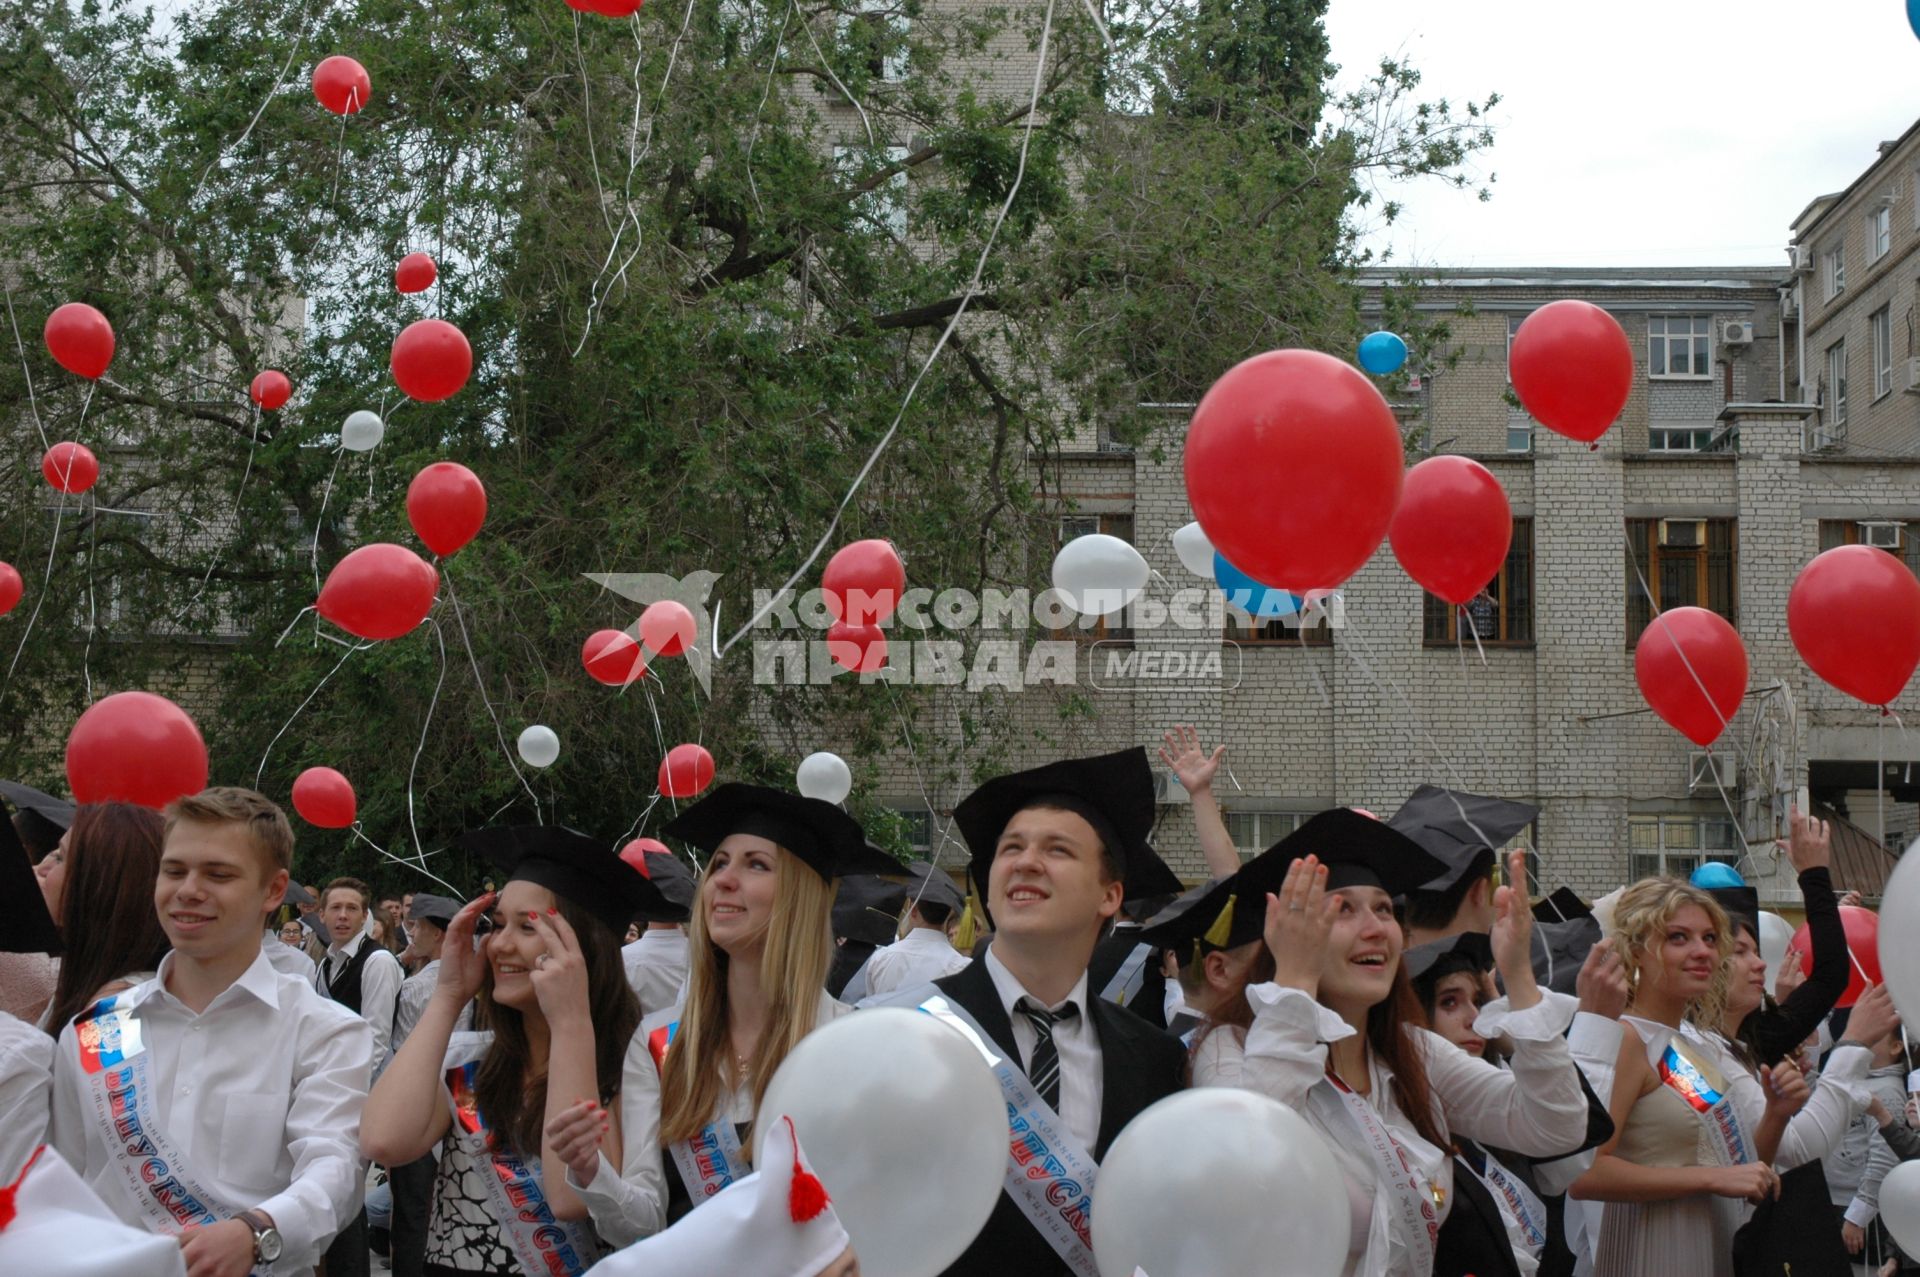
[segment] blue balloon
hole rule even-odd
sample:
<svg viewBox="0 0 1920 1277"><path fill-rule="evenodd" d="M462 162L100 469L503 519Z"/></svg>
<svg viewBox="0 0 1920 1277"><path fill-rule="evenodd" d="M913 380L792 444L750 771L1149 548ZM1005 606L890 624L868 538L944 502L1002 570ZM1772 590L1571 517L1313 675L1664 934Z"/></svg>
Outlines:
<svg viewBox="0 0 1920 1277"><path fill-rule="evenodd" d="M1408 353L1406 344L1401 337L1389 331L1381 330L1369 334L1360 341L1358 349L1359 362L1366 371L1375 375L1383 375L1395 372L1404 365Z"/></svg>
<svg viewBox="0 0 1920 1277"><path fill-rule="evenodd" d="M1910 26L1914 31L1916 36L1920 36L1920 0L1907 0L1907 13Z"/></svg>
<svg viewBox="0 0 1920 1277"><path fill-rule="evenodd" d="M1705 890L1728 888L1743 888L1748 885L1738 871L1728 864L1717 862L1708 862L1692 872L1689 881L1692 886Z"/></svg>
<svg viewBox="0 0 1920 1277"><path fill-rule="evenodd" d="M1259 583L1236 567L1216 551L1214 556L1215 582L1225 594L1228 602L1259 620L1272 620L1292 615L1300 611L1303 605L1302 598L1287 591Z"/></svg>

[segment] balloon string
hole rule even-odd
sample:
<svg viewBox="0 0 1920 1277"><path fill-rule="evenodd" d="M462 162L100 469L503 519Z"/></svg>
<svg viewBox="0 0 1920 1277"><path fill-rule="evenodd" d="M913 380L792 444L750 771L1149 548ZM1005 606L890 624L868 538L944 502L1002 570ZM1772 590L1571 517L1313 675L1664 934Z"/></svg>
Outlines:
<svg viewBox="0 0 1920 1277"><path fill-rule="evenodd" d="M447 888L455 899L465 903L466 898L459 888L455 887L426 868L423 857L418 861L395 855L366 836L362 830L362 823L356 820L348 831L354 835L392 863L405 867L421 874L432 881Z"/></svg>
<svg viewBox="0 0 1920 1277"><path fill-rule="evenodd" d="M424 854L418 833L415 812L415 779L419 762L424 749L434 712L446 674L446 658L443 631L438 622L430 619L426 623L432 626L438 646L440 662L439 674L422 725L420 737L409 771L407 794L408 819L416 854L424 863ZM536 798L536 816L540 807Z"/></svg>
<svg viewBox="0 0 1920 1277"><path fill-rule="evenodd" d="M278 638L274 646L276 650L309 611L317 611L315 605L308 605L300 610Z"/></svg>
<svg viewBox="0 0 1920 1277"><path fill-rule="evenodd" d="M664 734L652 690L647 679L641 679L641 685L647 699L655 730L656 740L663 763L669 752L664 743ZM666 796L677 817L678 813L677 799L670 792Z"/></svg>
<svg viewBox="0 0 1920 1277"><path fill-rule="evenodd" d="M329 206L335 202L343 164L344 152L344 135L350 113L343 113L340 122L340 129L336 157L336 167L328 201ZM357 86L349 92L349 108L357 97Z"/></svg>
<svg viewBox="0 0 1920 1277"><path fill-rule="evenodd" d="M274 83L240 136L228 147L220 148L204 169L187 203L189 209L201 192L211 171L219 162L228 149L236 149L245 142L279 91L301 50L307 32L304 26L297 38L286 62Z"/></svg>
<svg viewBox="0 0 1920 1277"><path fill-rule="evenodd" d="M659 802L660 795L656 792L646 806L630 825L628 829L613 845L612 850L618 852L625 843L635 835L653 809Z"/></svg>
<svg viewBox="0 0 1920 1277"><path fill-rule="evenodd" d="M245 488L253 467L258 440L261 406L256 402L253 407L249 425L250 437L247 459L242 478L236 490L234 506L230 519L237 533L239 526L239 519ZM232 536L231 532L221 546L216 546L200 583L187 605L188 610L196 605L202 597L219 562L224 543L230 543Z"/></svg>
<svg viewBox="0 0 1920 1277"><path fill-rule="evenodd" d="M774 49L768 65L768 71L761 98L757 106L745 158L745 174L756 209L763 217L765 211L758 192L753 171L753 160L765 108L783 49L785 33L791 21L798 0L789 0L789 4L784 12Z"/></svg>
<svg viewBox="0 0 1920 1277"><path fill-rule="evenodd" d="M21 363L33 421L40 438L43 453L50 448L40 417L30 368L21 338L15 314L11 290L7 287L5 294L10 324Z"/></svg>
<svg viewBox="0 0 1920 1277"><path fill-rule="evenodd" d="M496 736L505 757L519 782L534 804L536 823L541 820L539 799L518 767L504 736L504 729L488 695L486 687L455 592L451 572L442 560L442 575L446 585L448 601L456 620L473 672L480 697L496 729Z"/></svg>
<svg viewBox="0 0 1920 1277"><path fill-rule="evenodd" d="M310 551L310 566L312 570L316 595L321 590L321 582L317 567L317 550L324 522L325 514L336 475L346 450L342 447L336 450L336 458L323 491L323 500L316 519L315 531Z"/></svg>
<svg viewBox="0 0 1920 1277"><path fill-rule="evenodd" d="M892 680L881 680L888 698L900 723L903 740L906 745L915 782L928 811L930 824L937 822L939 809L935 804L927 784L919 755L913 740L910 722L901 706ZM928 859L937 871L941 867L945 850L950 842L957 842L953 835L951 821L941 825L938 843L930 848ZM917 908L926 889L931 883L931 875L920 879L908 909Z"/></svg>
<svg viewBox="0 0 1920 1277"><path fill-rule="evenodd" d="M7 674L7 681L9 685L39 614L47 592L55 553L57 549L66 496L64 490L60 495L46 564L43 570L41 586L36 598L36 603L29 616Z"/></svg>
<svg viewBox="0 0 1920 1277"><path fill-rule="evenodd" d="M263 754L256 771L254 789L259 789L266 764L273 748L305 709L352 655L373 645L369 642L350 646L342 655L340 659L316 685L272 738Z"/></svg>
<svg viewBox="0 0 1920 1277"><path fill-rule="evenodd" d="M94 583L94 569L97 552L97 533L99 521L99 512L97 506L88 521L89 542L86 559L86 586L88 617L85 642L83 646L83 682L87 703L92 704L90 669L91 645L96 631L97 619Z"/></svg>
<svg viewBox="0 0 1920 1277"><path fill-rule="evenodd" d="M580 41L580 14L577 10L572 13L574 47L581 77L583 103L582 115L591 168L598 196L597 204L609 236L614 235L614 228L606 207L607 199L597 160L597 147L594 141L591 120L592 113L590 80Z"/></svg>
<svg viewBox="0 0 1920 1277"><path fill-rule="evenodd" d="M816 561L837 530L842 517L895 437L919 388L979 293L986 266L1011 207L1022 187L1047 68L1055 0L1048 0L1037 51L1030 105L1023 128L1016 172L956 309L910 385L892 423L867 458L812 551L784 583L725 644L715 650L717 656L730 649L779 603Z"/></svg>
<svg viewBox="0 0 1920 1277"><path fill-rule="evenodd" d="M1316 665L1308 654L1310 650L1307 638L1307 628L1304 623L1295 629L1303 655L1301 660L1308 673L1316 692L1321 700L1324 708L1331 710L1333 706L1333 701ZM1323 617L1331 630L1331 619L1329 614Z"/></svg>

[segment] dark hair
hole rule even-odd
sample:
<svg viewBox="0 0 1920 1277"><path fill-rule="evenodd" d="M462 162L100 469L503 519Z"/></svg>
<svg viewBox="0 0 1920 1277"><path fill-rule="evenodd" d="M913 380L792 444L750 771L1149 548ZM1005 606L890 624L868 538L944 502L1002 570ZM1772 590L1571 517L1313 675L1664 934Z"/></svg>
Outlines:
<svg viewBox="0 0 1920 1277"><path fill-rule="evenodd" d="M12 824L31 861L36 864L57 847L58 842L64 831L57 823L31 808L21 807L13 815Z"/></svg>
<svg viewBox="0 0 1920 1277"><path fill-rule="evenodd" d="M1443 930L1451 924L1473 887L1489 878L1497 858L1491 850L1483 848L1475 857L1471 867L1450 887L1441 891L1415 890L1407 894L1404 912L1405 926L1424 930Z"/></svg>
<svg viewBox="0 0 1920 1277"><path fill-rule="evenodd" d="M526 1157L538 1155L545 1119L546 1077L528 1086L530 1049L521 1012L494 1001L490 963L479 996L479 1015L495 1035L477 1073L474 1087L477 1104L495 1138ZM599 1103L610 1104L619 1092L625 1056L641 1019L640 1005L627 980L619 938L584 908L555 893L556 907L575 932L587 967L589 1009L593 1030Z"/></svg>
<svg viewBox="0 0 1920 1277"><path fill-rule="evenodd" d="M949 905L922 899L913 907L927 923L935 927L943 927L952 915L952 909Z"/></svg>
<svg viewBox="0 0 1920 1277"><path fill-rule="evenodd" d="M80 805L69 833L61 928L66 950L45 1024L54 1036L89 1005L100 988L131 973L153 971L170 947L155 907L154 890L161 856L164 822L157 812L128 803Z"/></svg>
<svg viewBox="0 0 1920 1277"><path fill-rule="evenodd" d="M338 877L328 882L318 895L319 906L325 908L331 892L337 889L353 890L359 894L364 909L371 911L373 896L367 884L358 879L349 877Z"/></svg>

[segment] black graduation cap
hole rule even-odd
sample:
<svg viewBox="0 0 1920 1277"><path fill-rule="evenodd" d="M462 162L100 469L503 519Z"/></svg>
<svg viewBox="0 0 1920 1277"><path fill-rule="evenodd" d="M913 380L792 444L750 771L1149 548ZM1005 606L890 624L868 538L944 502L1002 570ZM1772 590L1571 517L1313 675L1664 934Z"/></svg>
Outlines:
<svg viewBox="0 0 1920 1277"><path fill-rule="evenodd" d="M1592 916L1591 908L1570 888L1563 885L1532 905L1532 913L1537 923L1550 923L1567 922Z"/></svg>
<svg viewBox="0 0 1920 1277"><path fill-rule="evenodd" d="M463 834L458 844L506 871L506 882L525 881L542 886L590 912L618 938L623 936L632 918L644 911L664 905L658 888L600 840L561 826L495 827Z"/></svg>
<svg viewBox="0 0 1920 1277"><path fill-rule="evenodd" d="M1292 833L1243 865L1239 871L1207 889L1197 901L1170 922L1157 921L1140 933L1142 943L1178 949L1202 940L1217 948L1234 948L1260 938L1264 931L1266 895L1280 891L1291 863L1312 853L1329 869L1327 890L1364 886L1376 886L1395 896L1439 872L1441 863L1388 824L1348 808L1337 808L1316 814Z"/></svg>
<svg viewBox="0 0 1920 1277"><path fill-rule="evenodd" d="M444 928L448 927L452 919L462 907L461 903L450 898L426 893L415 893L406 915L406 921L427 921Z"/></svg>
<svg viewBox="0 0 1920 1277"><path fill-rule="evenodd" d="M664 903L664 908L642 911L637 917L644 922L685 923L689 921L697 887L693 873L677 854L655 850L645 853L645 874L657 889Z"/></svg>
<svg viewBox="0 0 1920 1277"><path fill-rule="evenodd" d="M11 821L0 817L0 952L62 954L63 947L59 930L49 912L32 863Z"/></svg>
<svg viewBox="0 0 1920 1277"><path fill-rule="evenodd" d="M1578 972L1590 953L1603 937L1600 922L1589 913L1569 917L1568 921L1536 921L1531 942L1531 957L1536 979L1541 988L1575 995Z"/></svg>
<svg viewBox="0 0 1920 1277"><path fill-rule="evenodd" d="M1216 877L1187 890L1151 915L1137 938L1140 942L1170 949L1183 967L1198 953L1198 945L1190 942L1172 944L1155 940L1156 929L1169 926L1199 907L1221 885L1229 881L1229 877Z"/></svg>
<svg viewBox="0 0 1920 1277"><path fill-rule="evenodd" d="M1085 818L1107 848L1123 865L1124 900L1180 893L1183 884L1154 851L1149 841L1156 814L1154 775L1143 746L1108 754L1062 761L992 779L979 786L955 808L953 818L971 852L969 872L983 898L987 891L988 872L1006 825L1020 812L1034 806L1058 807Z"/></svg>
<svg viewBox="0 0 1920 1277"><path fill-rule="evenodd" d="M853 874L839 880L832 912L832 928L835 936L850 941L878 946L892 943L896 937L899 916L908 899L908 887L888 879L866 874Z"/></svg>
<svg viewBox="0 0 1920 1277"><path fill-rule="evenodd" d="M1752 887L1718 887L1705 890L1720 905L1735 925L1746 927L1757 940L1759 933L1759 922L1760 904L1757 889Z"/></svg>
<svg viewBox="0 0 1920 1277"><path fill-rule="evenodd" d="M905 886L906 900L910 902L918 901L947 907L955 912L964 909L966 902L964 896L945 871L924 860L915 860L906 866L908 880Z"/></svg>
<svg viewBox="0 0 1920 1277"><path fill-rule="evenodd" d="M1403 961L1410 979L1417 984L1423 981L1433 984L1456 972L1470 972L1476 974L1491 970L1494 964L1489 934L1469 931L1410 948L1404 954Z"/></svg>
<svg viewBox="0 0 1920 1277"><path fill-rule="evenodd" d="M284 896L284 903L290 905L314 905L318 903L314 895L299 883L290 878Z"/></svg>
<svg viewBox="0 0 1920 1277"><path fill-rule="evenodd" d="M1539 808L1528 804L1422 784L1387 822L1443 863L1444 868L1429 881L1415 884L1408 890L1443 892L1456 884L1479 863L1490 865L1499 848L1539 816Z"/></svg>
<svg viewBox="0 0 1920 1277"><path fill-rule="evenodd" d="M765 838L784 848L827 881L853 874L903 874L905 870L897 860L867 842L860 824L837 805L763 786L734 782L721 785L666 825L662 831L711 853L728 837L739 832Z"/></svg>
<svg viewBox="0 0 1920 1277"><path fill-rule="evenodd" d="M76 809L72 802L54 797L32 787L13 781L0 781L0 796L15 806L26 837L39 845L41 854L51 850L72 824Z"/></svg>

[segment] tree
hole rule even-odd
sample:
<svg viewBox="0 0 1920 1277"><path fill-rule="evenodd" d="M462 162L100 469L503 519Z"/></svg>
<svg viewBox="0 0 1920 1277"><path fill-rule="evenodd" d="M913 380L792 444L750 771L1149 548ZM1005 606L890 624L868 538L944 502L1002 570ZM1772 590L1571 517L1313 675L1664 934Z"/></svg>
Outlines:
<svg viewBox="0 0 1920 1277"><path fill-rule="evenodd" d="M718 665L710 700L677 665L622 696L582 677L576 653L587 631L632 622L634 606L583 581L582 573L714 570L725 631L754 612L752 593L798 571L882 439L889 443L832 537L890 536L918 585L1024 585L1049 547L1047 456L1092 420L1133 423L1142 400L1192 398L1235 358L1280 343L1348 347L1355 335L1353 215L1372 169L1451 178L1487 140L1476 119L1412 102L1413 73L1397 67L1329 112L1322 4L1284 0L1110 9L1112 46L1077 7L662 0L624 23L541 2L441 4L205 0L166 22L124 0L11 8L0 64L14 90L0 105L0 235L23 346L5 390L24 400L3 491L16 535L3 547L47 600L0 695L7 768L47 779L72 715L103 688L193 684L218 776L283 795L299 767L325 762L355 778L370 838L428 849L488 820L543 817L613 836L646 813L661 747L699 737L730 772L782 781L823 730L872 755L913 742L921 776L948 801L967 767L1013 747L1005 702L935 689L873 685L755 689L744 643ZM488 485L490 520L478 539L441 566L446 587L429 630L355 652L293 621L332 562L368 540L411 542L400 497L417 468L443 456L466 462ZM470 387L437 406L399 400L385 374L389 342L404 323L432 313L458 324L479 356ZM121 354L90 397L36 348L38 319L64 299L91 300L116 323ZM34 469L36 417L48 436L111 442L98 491L62 511L57 544ZM366 64L373 98L357 116L326 115L306 87L311 64L335 51ZM512 764L511 737L536 721L558 730L564 755L552 777ZM339 421L369 406L388 417L386 440L365 457L335 452ZM246 381L272 363L294 377L296 400L277 415L247 411ZM373 853L340 837L303 832L301 861L371 870ZM411 249L436 256L441 283L417 298L394 293L392 264ZM88 582L96 604L111 581L114 618L83 625Z"/></svg>

